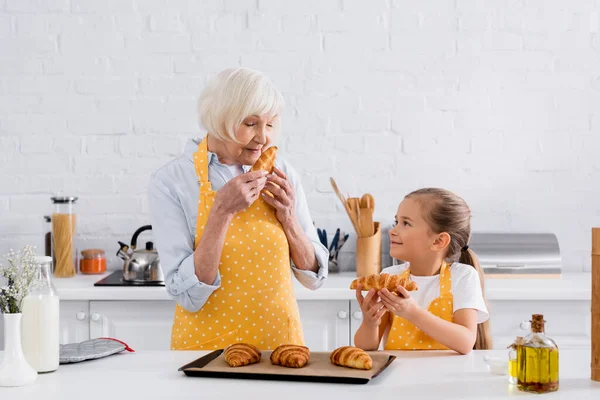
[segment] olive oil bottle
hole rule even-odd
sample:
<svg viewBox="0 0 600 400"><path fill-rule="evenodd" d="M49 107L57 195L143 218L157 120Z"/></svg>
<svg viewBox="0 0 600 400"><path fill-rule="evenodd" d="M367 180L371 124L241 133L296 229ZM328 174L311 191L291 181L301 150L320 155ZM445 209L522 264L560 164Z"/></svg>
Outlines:
<svg viewBox="0 0 600 400"><path fill-rule="evenodd" d="M518 348L518 374L517 385L519 390L529 392L544 393L557 391L559 387L559 351L557 346L553 340L545 335L543 315L537 314L533 314L531 322L531 333L525 337L525 341L523 345Z"/></svg>

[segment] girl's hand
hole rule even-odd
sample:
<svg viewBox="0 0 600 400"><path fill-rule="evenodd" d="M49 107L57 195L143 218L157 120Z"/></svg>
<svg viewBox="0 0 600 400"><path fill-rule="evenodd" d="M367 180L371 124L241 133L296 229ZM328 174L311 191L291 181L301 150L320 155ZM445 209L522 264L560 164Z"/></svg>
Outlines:
<svg viewBox="0 0 600 400"><path fill-rule="evenodd" d="M369 290L368 294L363 298L361 290L363 286L359 283L356 289L356 297L361 309L363 316L363 324L371 328L377 327L381 324L383 316L387 311L382 302L379 301L379 297L377 293L374 289Z"/></svg>
<svg viewBox="0 0 600 400"><path fill-rule="evenodd" d="M417 308L418 310L418 306L408 291L405 290L403 286L398 286L398 295L392 294L387 288L381 289L378 293L385 308L394 314L405 319L410 319L410 317Z"/></svg>

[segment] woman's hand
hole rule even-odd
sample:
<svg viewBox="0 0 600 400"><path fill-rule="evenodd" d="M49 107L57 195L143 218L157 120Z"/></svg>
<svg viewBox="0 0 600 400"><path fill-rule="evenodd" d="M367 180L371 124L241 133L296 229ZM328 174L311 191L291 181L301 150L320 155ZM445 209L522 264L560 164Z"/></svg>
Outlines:
<svg viewBox="0 0 600 400"><path fill-rule="evenodd" d="M284 228L291 226L294 222L296 217L295 210L295 192L285 173L279 169L275 167L272 174L267 177L267 183L264 189L274 196L272 198L269 194L263 192L261 196L267 204L271 205L276 210L276 217L283 226Z"/></svg>
<svg viewBox="0 0 600 400"><path fill-rule="evenodd" d="M398 295L392 294L386 287L378 292L384 307L395 315L408 320L418 306L408 291L406 291L400 284L397 289L398 291Z"/></svg>
<svg viewBox="0 0 600 400"><path fill-rule="evenodd" d="M362 286L359 282L356 289L356 297L361 309L363 316L362 324L370 328L376 328L381 324L383 316L387 310L382 302L379 301L380 298L375 289L371 289L364 298L362 295Z"/></svg>
<svg viewBox="0 0 600 400"><path fill-rule="evenodd" d="M216 209L226 215L232 215L249 207L258 197L261 191L265 186L267 180L266 176L268 172L260 170L261 171L252 171L235 177L225 184L222 188L218 190L215 199L215 203Z"/></svg>

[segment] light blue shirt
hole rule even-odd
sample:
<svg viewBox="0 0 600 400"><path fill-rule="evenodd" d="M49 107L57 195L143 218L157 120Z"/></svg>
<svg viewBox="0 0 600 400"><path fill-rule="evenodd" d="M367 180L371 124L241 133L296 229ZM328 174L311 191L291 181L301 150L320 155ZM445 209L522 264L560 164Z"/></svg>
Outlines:
<svg viewBox="0 0 600 400"><path fill-rule="evenodd" d="M184 308L190 311L200 310L212 293L221 286L221 278L219 272L212 286L199 281L195 274L194 261L194 241L198 208L199 190L198 180L193 161L193 155L197 150L200 139L187 141L183 154L162 167L151 176L148 189L150 216L156 246L165 278L166 289L171 297ZM286 174L295 191L295 199L296 213L302 228L313 243L319 268L317 273L296 268L292 263L292 270L299 283L312 290L318 289L327 277L329 252L320 242L309 212L305 194L302 187L298 173L284 160L278 156L275 165ZM233 178L250 170L251 166L236 166L220 164L217 154L208 152L208 174L213 190L217 191Z"/></svg>

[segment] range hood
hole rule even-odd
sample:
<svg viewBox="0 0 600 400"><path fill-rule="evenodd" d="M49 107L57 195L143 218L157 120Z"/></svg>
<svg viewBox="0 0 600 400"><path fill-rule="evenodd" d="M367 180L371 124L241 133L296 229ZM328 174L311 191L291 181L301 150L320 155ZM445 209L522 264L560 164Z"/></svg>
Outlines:
<svg viewBox="0 0 600 400"><path fill-rule="evenodd" d="M562 263L559 245L556 235L552 233L495 233L480 232L472 234L470 246L477 255L486 275L509 276L513 277L534 275L539 278L541 274L548 277L560 277Z"/></svg>
<svg viewBox="0 0 600 400"><path fill-rule="evenodd" d="M561 276L561 267L562 263L559 245L556 235L552 233L472 232L469 246L476 254L484 271L486 277L503 278L557 278ZM392 264L398 264L403 261L393 259ZM384 248L389 248L389 241L384 244Z"/></svg>

